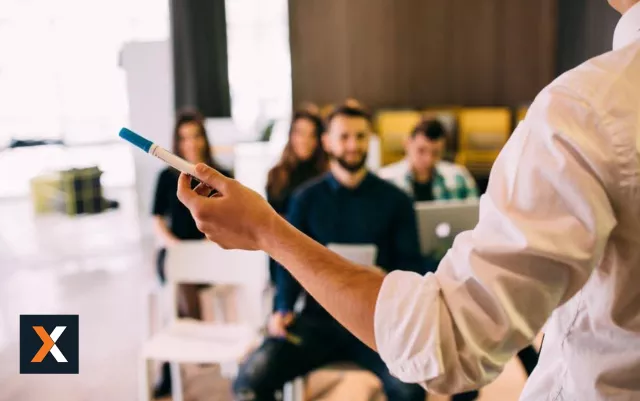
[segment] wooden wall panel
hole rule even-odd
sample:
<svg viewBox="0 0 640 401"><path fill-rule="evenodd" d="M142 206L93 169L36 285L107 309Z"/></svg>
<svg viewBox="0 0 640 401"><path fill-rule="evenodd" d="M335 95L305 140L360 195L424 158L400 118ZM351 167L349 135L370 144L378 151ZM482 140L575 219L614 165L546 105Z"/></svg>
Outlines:
<svg viewBox="0 0 640 401"><path fill-rule="evenodd" d="M499 103L498 92L500 63L498 62L500 53L499 27L502 22L499 17L499 0L468 1L464 0L450 0L453 6L452 19L451 41L453 56L451 67L453 71L452 81L453 85L454 102L473 106L478 105Z"/></svg>
<svg viewBox="0 0 640 401"><path fill-rule="evenodd" d="M349 95L358 99L367 99L370 107L379 107L377 100L393 101L397 90L397 85L393 79L396 69L394 33L396 25L396 19L392 17L395 10L393 2L386 0L350 0L344 2L348 4L347 11L349 31L345 34L345 40L347 44L347 58L349 67L348 76L350 86Z"/></svg>
<svg viewBox="0 0 640 401"><path fill-rule="evenodd" d="M555 61L553 57L548 57L550 53L555 54L556 44L555 15L557 15L556 0L538 0L534 2L527 0L502 0L501 6L504 11L504 22L500 34L504 41L504 50L501 56L504 61L501 70L502 78L501 99L507 104L516 105L532 101L531 96L553 79L555 71ZM515 31L519 34L510 34Z"/></svg>
<svg viewBox="0 0 640 401"><path fill-rule="evenodd" d="M504 105L515 106L532 99L539 90L551 80L555 63L556 0L312 0L289 0L294 105L304 101L323 103L338 102L349 96L355 97L372 108L419 108L436 105Z"/></svg>
<svg viewBox="0 0 640 401"><path fill-rule="evenodd" d="M349 68L347 54L347 48L348 42L346 36L347 28L347 2L331 0L327 1L315 0L307 1L290 1L289 8L291 56L292 60L292 84L294 103L298 104L305 101L313 101L322 104L331 102L349 96Z"/></svg>
<svg viewBox="0 0 640 401"><path fill-rule="evenodd" d="M408 105L433 104L441 104L448 103L452 97L450 37L450 18L452 9L449 2L438 0L425 0L416 2L406 1L395 1L395 10L396 40L394 46L396 65L396 70L394 74L398 83L395 107L402 107Z"/></svg>

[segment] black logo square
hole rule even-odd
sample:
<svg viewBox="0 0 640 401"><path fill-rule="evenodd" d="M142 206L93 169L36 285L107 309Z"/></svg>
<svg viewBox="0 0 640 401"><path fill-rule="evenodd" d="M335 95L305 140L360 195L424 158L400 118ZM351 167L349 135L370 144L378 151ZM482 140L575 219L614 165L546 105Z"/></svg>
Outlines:
<svg viewBox="0 0 640 401"><path fill-rule="evenodd" d="M20 374L79 374L79 325L78 315L20 315Z"/></svg>

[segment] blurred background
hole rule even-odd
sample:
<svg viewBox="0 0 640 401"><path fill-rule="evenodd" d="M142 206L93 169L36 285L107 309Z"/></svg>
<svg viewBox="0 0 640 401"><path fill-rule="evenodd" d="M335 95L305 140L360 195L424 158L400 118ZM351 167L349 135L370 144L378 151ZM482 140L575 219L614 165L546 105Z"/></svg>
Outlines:
<svg viewBox="0 0 640 401"><path fill-rule="evenodd" d="M0 0L0 400L137 400L140 384L140 351L151 335L164 325L168 311L156 272L157 249L162 247L154 217L158 177L165 165L117 138L123 125L171 150L177 113L186 108L198 110L217 166L233 172L235 178L266 196L267 173L278 161L287 142L293 112L303 107L324 116L350 98L371 112L375 134L369 152L368 168L375 170L404 158L404 141L424 116L435 116L447 129L446 159L468 168L483 193L493 159L537 93L557 76L593 56L609 50L618 15L602 0L170 0ZM79 314L80 318L80 375L18 375L19 314ZM303 399L369 399L376 378L361 372L335 372L307 380ZM227 365L193 362L182 367L185 400L232 400ZM526 375L516 361L496 382L481 392L481 400L517 400ZM225 294L201 292L202 310L201 317L212 321L230 314L231 302ZM267 274L265 265L242 273L268 305L270 296L260 286ZM269 306L258 305L249 315L257 324L263 321ZM490 148L475 134L491 132ZM161 369L156 363L151 369L156 377Z"/></svg>

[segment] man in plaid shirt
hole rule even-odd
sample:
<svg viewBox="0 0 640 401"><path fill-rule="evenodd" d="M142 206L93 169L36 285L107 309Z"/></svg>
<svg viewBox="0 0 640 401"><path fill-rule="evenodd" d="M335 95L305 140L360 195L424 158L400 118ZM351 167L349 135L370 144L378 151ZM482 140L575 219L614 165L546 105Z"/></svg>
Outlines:
<svg viewBox="0 0 640 401"><path fill-rule="evenodd" d="M393 183L410 195L416 201L440 201L474 199L478 198L478 192L474 179L465 167L442 160L446 147L446 132L444 126L436 119L426 119L419 123L413 130L405 145L407 157L403 160L380 169L378 173L380 177ZM425 255L425 268L429 271L435 271L442 256L436 252L430 255ZM453 401L467 401L476 400L479 394L477 390L459 394L453 397Z"/></svg>
<svg viewBox="0 0 640 401"><path fill-rule="evenodd" d="M478 198L478 192L474 179L465 167L441 160L446 148L446 132L442 124L437 119L429 119L421 122L415 127L406 143L406 159L382 168L379 172L380 177L392 182L410 195L416 201L439 201L473 199Z"/></svg>

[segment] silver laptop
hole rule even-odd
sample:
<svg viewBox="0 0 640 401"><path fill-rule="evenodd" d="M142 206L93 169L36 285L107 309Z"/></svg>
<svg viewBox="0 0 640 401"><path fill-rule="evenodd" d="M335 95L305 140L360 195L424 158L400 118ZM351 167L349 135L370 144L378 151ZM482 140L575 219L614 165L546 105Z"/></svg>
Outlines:
<svg viewBox="0 0 640 401"><path fill-rule="evenodd" d="M439 258L443 257L446 252L451 246L456 236L460 233L474 228L478 222L479 210L479 202L476 200L465 201L459 201L418 202L414 204L417 220L419 238L421 251L423 255L429 255Z"/></svg>

